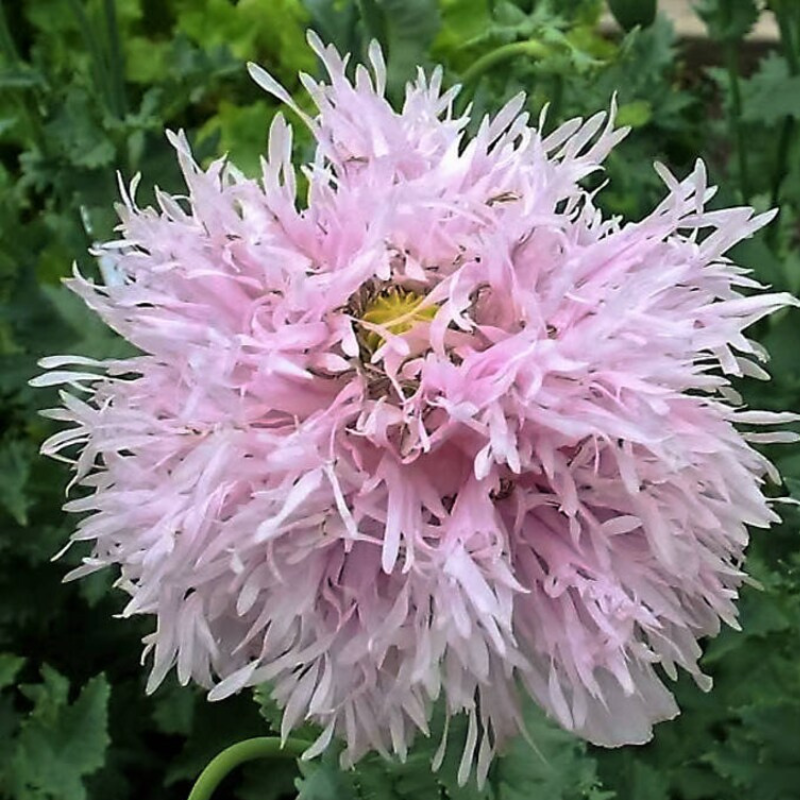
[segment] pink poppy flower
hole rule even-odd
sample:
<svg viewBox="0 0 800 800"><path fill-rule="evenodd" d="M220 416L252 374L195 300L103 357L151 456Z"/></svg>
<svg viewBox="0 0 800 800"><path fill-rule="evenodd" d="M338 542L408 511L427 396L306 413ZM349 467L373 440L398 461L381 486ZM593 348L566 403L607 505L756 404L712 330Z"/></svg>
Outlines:
<svg viewBox="0 0 800 800"><path fill-rule="evenodd" d="M705 689L711 682L698 668L699 639L734 625L748 526L766 528L777 519L761 490L775 470L748 442L785 440L791 433L741 433L738 427L787 422L794 416L744 410L726 376L764 376L762 350L742 333L748 325L796 300L762 288L723 254L773 218L746 208L706 211L712 194L702 162L681 182L657 166L666 188L665 200L640 223L604 217L581 185L627 132L613 126L613 113L569 121L547 136L530 124L520 95L467 137L467 117L452 113L457 88L442 92L442 70L417 75L399 113L384 99L385 67L377 46L351 82L339 53L309 36L330 77L327 84L302 76L319 114L309 118L260 67L250 68L256 81L300 115L316 140L315 160L304 168L309 197L298 204L291 129L279 114L272 124L261 182L246 178L224 159L199 169L182 134L171 135L189 190L184 198L157 192L158 209L137 207L134 184L122 194L120 239L101 248L109 280L98 286L76 273L69 286L141 354L125 360L45 359L39 385L66 384L62 407L47 413L68 425L44 444L46 454L77 453L73 483L86 489L65 508L87 513L72 540L93 542L93 551L72 578L112 565L130 599L123 613L156 617L144 651L152 661L150 691L175 667L179 680L209 687L212 700L268 680L284 712L282 735L309 719L323 729L307 758L341 736L346 764L370 750L404 757L417 731L426 732L434 703L470 719L459 776L484 778L494 752L522 728L520 695L527 692L560 724L595 743L611 746L648 741L654 724L679 713L665 680L682 667Z"/></svg>

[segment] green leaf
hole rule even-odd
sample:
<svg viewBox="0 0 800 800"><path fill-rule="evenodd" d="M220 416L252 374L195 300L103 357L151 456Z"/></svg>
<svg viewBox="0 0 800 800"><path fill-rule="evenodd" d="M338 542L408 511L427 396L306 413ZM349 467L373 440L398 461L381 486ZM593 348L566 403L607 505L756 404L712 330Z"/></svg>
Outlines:
<svg viewBox="0 0 800 800"><path fill-rule="evenodd" d="M260 159L266 150L269 124L274 112L268 103L262 100L243 106L223 100L219 103L217 114L209 119L199 131L199 136L203 138L219 134L219 149L230 156L232 163L249 176L254 177L260 175Z"/></svg>
<svg viewBox="0 0 800 800"><path fill-rule="evenodd" d="M6 653L0 653L0 690L13 685L19 671L25 663L26 659L21 657Z"/></svg>
<svg viewBox="0 0 800 800"><path fill-rule="evenodd" d="M49 286L45 285L41 289L44 296L50 301L58 319L72 331L75 336L72 346L73 351L92 358L121 358L131 356L136 352L135 348L111 329L94 313L88 309L83 300L63 286Z"/></svg>
<svg viewBox="0 0 800 800"><path fill-rule="evenodd" d="M340 52L360 52L362 43L359 34L360 13L355 0L348 0L332 2L328 0L303 0L303 5L310 15L313 28L320 34L323 40L336 46Z"/></svg>
<svg viewBox="0 0 800 800"><path fill-rule="evenodd" d="M388 51L388 42L386 30L386 21L384 13L377 0L357 0L358 7L368 40L376 39L385 53Z"/></svg>
<svg viewBox="0 0 800 800"><path fill-rule="evenodd" d="M4 136L8 132L12 131L17 125L20 120L19 116L4 116L0 118L0 137Z"/></svg>
<svg viewBox="0 0 800 800"><path fill-rule="evenodd" d="M41 32L55 36L62 33L75 30L77 26L73 15L65 12L64 3L60 0L37 0L37 3L28 3L24 4L25 15L29 23Z"/></svg>
<svg viewBox="0 0 800 800"><path fill-rule="evenodd" d="M549 800L576 800L599 788L596 763L587 753L585 743L559 727L547 718L538 706L529 701L525 713L525 723L536 751L521 736L513 742L504 756L497 761L491 780L498 790L498 800L526 800L540 796Z"/></svg>
<svg viewBox="0 0 800 800"><path fill-rule="evenodd" d="M434 57L445 59L456 68L461 69L468 67L472 60L469 50L471 41L484 34L493 21L490 11L488 0L443 0L440 4L442 24L433 46Z"/></svg>
<svg viewBox="0 0 800 800"><path fill-rule="evenodd" d="M646 125L653 118L653 109L651 103L645 100L638 100L620 105L616 119L617 126L629 126L634 129Z"/></svg>
<svg viewBox="0 0 800 800"><path fill-rule="evenodd" d="M709 759L716 769L742 791L742 796L757 797L761 800L788 800L793 797L800 782L800 765L797 760L796 740L786 732L795 729L800 715L800 703L792 697L784 699L775 698L764 704L755 704L739 710L740 726L726 748L718 748Z"/></svg>
<svg viewBox="0 0 800 800"><path fill-rule="evenodd" d="M155 697L155 707L153 713L153 718L159 730L168 734L177 734L188 736L191 732L193 725L195 708L198 702L198 693L192 688L180 686L171 677L159 690Z"/></svg>
<svg viewBox="0 0 800 800"><path fill-rule="evenodd" d="M660 771L645 762L635 761L633 765L630 790L634 797L648 798L646 800L670 800L669 779Z"/></svg>
<svg viewBox="0 0 800 800"><path fill-rule="evenodd" d="M238 59L263 61L268 54L279 67L278 77L286 76L294 82L297 71L313 69L313 58L304 38L304 29L308 21L307 14L299 0L241 0L235 4L225 0L213 0L200 4L190 0L174 0L178 10L178 27L195 42L205 49L221 46L228 48Z"/></svg>
<svg viewBox="0 0 800 800"><path fill-rule="evenodd" d="M259 715L268 723L270 729L276 734L280 732L283 712L271 695L271 686L267 683L258 685L254 690L253 698L258 706ZM294 729L292 735L297 738L313 741L322 733L322 727L313 723L307 722Z"/></svg>
<svg viewBox="0 0 800 800"><path fill-rule="evenodd" d="M4 136L8 132L12 131L17 125L19 121L19 116L6 116L1 118L0 119L0 137Z"/></svg>
<svg viewBox="0 0 800 800"><path fill-rule="evenodd" d="M296 761L284 759L276 760L269 760L263 759L245 764L242 770L242 781L237 793L239 800L287 800L296 796L295 786L297 778L298 769Z"/></svg>
<svg viewBox="0 0 800 800"><path fill-rule="evenodd" d="M698 0L695 9L708 28L709 35L712 39L722 42L736 42L747 36L757 21L760 14L758 6L755 0Z"/></svg>
<svg viewBox="0 0 800 800"><path fill-rule="evenodd" d="M774 52L762 60L758 72L749 79L742 81L742 119L747 122L758 123L770 128L787 116L800 120L800 76L791 76L786 60Z"/></svg>
<svg viewBox="0 0 800 800"><path fill-rule="evenodd" d="M752 270L756 279L760 282L776 289L784 289L789 288L787 284L786 265L766 244L763 235L758 235L744 241L731 250L729 255L734 262L742 267ZM778 224L774 220L773 225Z"/></svg>
<svg viewBox="0 0 800 800"><path fill-rule="evenodd" d="M386 36L388 45L387 76L388 91L398 97L407 80L414 79L417 67L429 61L427 53L439 30L441 23L438 0L375 0L384 15Z"/></svg>
<svg viewBox="0 0 800 800"><path fill-rule="evenodd" d="M447 747L442 765L435 774L430 768L441 739L445 717L439 707L431 720L431 736L418 734L404 763L398 759L386 760L375 754L369 754L357 763L353 773L339 770L337 755L340 745L334 742L320 761L301 765L304 777L300 783L301 797L310 800L335 800L355 798L359 800L417 800L421 798L446 798L450 800L528 800L539 797L549 800L611 799L615 793L601 790L594 759L587 754L585 744L546 719L541 711L531 702L526 710L526 724L537 750L521 737L512 742L491 768L486 786L478 788L474 772L463 787L458 784L458 774L469 721L462 713L451 718Z"/></svg>
<svg viewBox="0 0 800 800"><path fill-rule="evenodd" d="M129 81L146 85L155 84L166 71L171 43L162 41L153 41L150 37L140 36L131 36L126 38L124 42L126 70L126 76Z"/></svg>
<svg viewBox="0 0 800 800"><path fill-rule="evenodd" d="M25 65L8 68L0 70L0 89L8 90L17 89L29 89L44 86L46 83L41 73Z"/></svg>
<svg viewBox="0 0 800 800"><path fill-rule="evenodd" d="M299 792L297 800L362 800L358 791L354 778L356 773L351 770L342 770L339 765L338 754L338 747L330 747L320 758L310 762L298 762L302 777L297 780L297 788ZM393 800L390 795L386 800Z"/></svg>
<svg viewBox="0 0 800 800"><path fill-rule="evenodd" d="M797 323L796 314L788 313L773 321L762 340L770 355L770 360L767 366L769 372L783 383L800 390L800 361L797 348Z"/></svg>
<svg viewBox="0 0 800 800"><path fill-rule="evenodd" d="M88 796L83 779L103 766L109 741L107 729L110 688L104 676L97 676L87 683L74 703L69 703L67 698L69 685L66 679L50 667L44 666L42 670L43 684L21 686L20 690L34 702L34 709L21 724L9 770L8 782L15 800L85 800Z"/></svg>
<svg viewBox="0 0 800 800"><path fill-rule="evenodd" d="M605 0L551 0L552 9L557 14L577 25L583 25L596 26L600 19L605 7ZM642 5L647 5L651 0L643 0Z"/></svg>
<svg viewBox="0 0 800 800"><path fill-rule="evenodd" d="M637 26L648 27L655 21L657 9L657 0L608 0L609 7L616 20L623 29L627 31Z"/></svg>
<svg viewBox="0 0 800 800"><path fill-rule="evenodd" d="M26 490L31 468L31 462L35 455L35 450L29 442L18 440L11 440L0 444L0 507L4 508L19 525L27 525L28 519L28 511L31 502Z"/></svg>
<svg viewBox="0 0 800 800"><path fill-rule="evenodd" d="M163 781L168 786L179 781L194 780L210 760L232 744L248 738L265 734L263 721L259 718L251 698L244 693L217 703L209 703L204 700L196 703L192 715L191 734L184 742L182 751L178 756L170 759ZM154 696L157 701L162 692L179 691L197 697L198 691L195 687L182 687L169 690L164 686Z"/></svg>
<svg viewBox="0 0 800 800"><path fill-rule="evenodd" d="M86 90L73 85L68 89L65 101L59 112L47 126L47 134L53 146L74 166L91 169L110 166L114 163L116 152L115 146L109 138L99 117L100 109L95 97Z"/></svg>

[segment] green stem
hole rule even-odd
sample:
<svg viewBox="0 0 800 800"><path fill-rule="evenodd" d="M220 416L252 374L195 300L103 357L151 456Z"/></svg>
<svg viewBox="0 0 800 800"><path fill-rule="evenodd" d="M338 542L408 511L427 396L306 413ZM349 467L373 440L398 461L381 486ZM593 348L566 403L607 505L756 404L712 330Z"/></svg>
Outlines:
<svg viewBox="0 0 800 800"><path fill-rule="evenodd" d="M476 81L482 75L504 62L520 56L526 56L536 59L541 58L549 53L549 48L540 42L535 40L510 43L497 48L481 57L467 69L462 78L462 84L467 85Z"/></svg>
<svg viewBox="0 0 800 800"><path fill-rule="evenodd" d="M19 55L9 29L5 14L4 3L0 0L0 46L7 59L12 64L17 64L20 60Z"/></svg>
<svg viewBox="0 0 800 800"><path fill-rule="evenodd" d="M112 114L116 114L114 92L109 73L107 59L98 41L94 27L86 12L81 0L68 0L68 4L77 22L92 63L93 78L99 94L103 97L106 107Z"/></svg>
<svg viewBox="0 0 800 800"><path fill-rule="evenodd" d="M788 12L782 5L774 11L780 31L782 49L792 75L800 74L800 55L797 48L800 43L795 38L796 34L800 36L800 31L796 32L792 30L792 12Z"/></svg>
<svg viewBox="0 0 800 800"><path fill-rule="evenodd" d="M771 200L771 206L776 207L779 203L782 187L787 173L792 143L795 137L796 125L795 119L788 115L784 121L778 146L775 170L772 183ZM797 76L800 72L800 57L797 51L797 46L789 17L784 6L776 6L775 12L781 35L782 48L791 76ZM770 228L768 237L773 246L776 242L779 228L777 219Z"/></svg>
<svg viewBox="0 0 800 800"><path fill-rule="evenodd" d="M565 83L564 76L557 72L553 77L553 88L551 96L549 99L549 108L547 116L551 129L558 126L561 116L561 110L563 102Z"/></svg>
<svg viewBox="0 0 800 800"><path fill-rule="evenodd" d="M45 151L45 138L43 133L41 116L35 102L31 102L29 95L23 91L15 96L14 101L19 109L20 113L32 136L35 144L41 153ZM23 62L19 55L7 21L3 0L0 0L0 50L11 65L22 67Z"/></svg>
<svg viewBox="0 0 800 800"><path fill-rule="evenodd" d="M731 113L730 126L735 136L739 170L740 187L744 203L749 205L750 193L750 184L744 127L742 123L742 105L736 46L736 42L725 42L725 54L731 94Z"/></svg>
<svg viewBox="0 0 800 800"><path fill-rule="evenodd" d="M778 144L775 170L773 178L770 202L771 207L775 207L778 205L784 180L788 169L789 156L794 138L795 127L795 122L794 118L789 116L785 118L782 128Z"/></svg>
<svg viewBox="0 0 800 800"><path fill-rule="evenodd" d="M357 0L357 5L369 39L377 39L386 59L390 57L385 17L382 10L375 0Z"/></svg>
<svg viewBox="0 0 800 800"><path fill-rule="evenodd" d="M127 108L124 79L124 55L120 40L116 9L116 0L105 0L104 7L109 47L109 61L111 69L112 84L117 116L122 119L125 115Z"/></svg>
<svg viewBox="0 0 800 800"><path fill-rule="evenodd" d="M262 758L297 758L312 745L309 741L289 737L282 746L279 737L257 737L240 742L229 747L217 755L204 769L195 783L188 800L210 800L214 791L229 773L235 768L245 762Z"/></svg>

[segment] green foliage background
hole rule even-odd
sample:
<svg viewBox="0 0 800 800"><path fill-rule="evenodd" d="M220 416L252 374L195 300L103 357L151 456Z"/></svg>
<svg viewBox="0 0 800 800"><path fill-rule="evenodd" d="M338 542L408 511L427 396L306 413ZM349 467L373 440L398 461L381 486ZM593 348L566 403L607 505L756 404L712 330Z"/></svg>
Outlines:
<svg viewBox="0 0 800 800"><path fill-rule="evenodd" d="M210 757L227 744L276 729L276 711L264 692L209 705L196 691L170 683L148 698L138 657L147 620L113 620L124 599L110 590L114 575L62 586L59 579L78 557L71 552L51 563L72 529L60 511L67 471L36 456L49 425L36 414L49 400L27 386L42 355L70 352L103 357L120 352L121 345L58 284L75 259L91 274L90 243L112 237L117 169L125 180L141 171L144 202L153 183L174 191L180 184L163 128L185 128L201 160L226 150L245 172L255 173L275 106L246 78L245 61L261 62L305 103L296 76L318 68L303 38L307 26L360 58L370 38L377 38L389 52L390 94L395 101L417 65L445 64L447 82L463 81L477 118L523 88L534 115L549 102L548 125L607 107L616 91L621 121L634 131L608 161L609 186L599 195L606 211L638 218L658 200L661 189L650 164L657 158L684 175L699 154L722 187L718 202L783 208L777 223L733 254L767 284L797 293L800 286L800 2L771 0L768 12L753 0L697 0L712 43L699 54L681 42L650 0L614 0L613 10L630 33L610 39L598 34L598 0L0 0L0 744L0 798L12 800L178 800ZM683 680L676 687L684 713L677 721L660 725L652 745L609 752L585 746L530 711L530 724L540 755L520 741L492 769L488 788L456 787L458 725L451 755L435 777L427 766L439 739L422 740L404 766L369 757L355 772L339 773L333 753L299 771L293 763L249 765L221 789L219 797L260 800L299 796L308 800L482 799L793 800L800 797L800 577L799 514L787 504L782 527L755 536L748 565L761 587L744 589L741 632L726 631L708 646L704 664L717 685L707 696ZM800 410L800 319L788 311L760 324L754 333L772 352L772 383L741 387L749 402L771 409ZM760 53L740 44L761 13L776 14L782 42ZM771 453L787 480L783 492L800 500L800 448L783 446Z"/></svg>

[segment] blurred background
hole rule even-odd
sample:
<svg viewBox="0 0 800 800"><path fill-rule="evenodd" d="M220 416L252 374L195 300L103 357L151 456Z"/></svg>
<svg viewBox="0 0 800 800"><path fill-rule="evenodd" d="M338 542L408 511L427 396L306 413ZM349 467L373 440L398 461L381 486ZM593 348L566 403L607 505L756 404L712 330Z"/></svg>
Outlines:
<svg viewBox="0 0 800 800"><path fill-rule="evenodd" d="M186 797L193 777L224 745L274 729L276 711L260 692L209 705L201 693L170 682L146 698L139 642L150 626L148 619L113 619L125 602L108 573L63 586L60 577L83 555L76 548L52 564L74 526L61 512L68 469L36 455L50 424L36 414L53 399L27 385L43 355L66 352L104 358L122 352L122 345L59 284L76 260L86 274L97 272L87 247L114 234L117 170L125 181L142 172L141 205L148 204L153 184L178 192L181 184L164 129L185 128L200 162L225 152L244 171L255 176L275 104L248 79L245 61L260 62L307 106L296 73L319 71L303 35L308 27L360 60L373 37L388 51L390 97L397 103L417 66L445 65L445 83L462 82L476 119L522 89L534 116L549 102L548 126L608 107L615 92L631 136L609 157L600 204L606 212L639 219L663 193L651 162L661 160L682 177L699 155L722 188L715 204L782 208L778 221L732 254L764 283L796 293L800 288L800 1L796 0L675 0L88 0L0 0L0 799L5 800L175 800ZM742 592L742 632L726 631L709 645L702 664L715 680L714 692L702 695L689 680L677 682L682 717L659 726L652 744L612 752L591 748L537 719L531 723L544 759L519 745L493 768L492 794L457 788L446 772L431 779L424 745L405 768L369 761L361 778L344 780L326 763L309 767L298 783L294 764L250 764L222 787L218 796L246 800L367 800L448 798L646 800L798 800L800 785L800 513L784 504L784 524L754 537L748 567L759 585ZM800 314L787 310L750 330L771 352L771 384L750 381L740 388L749 404L769 409L800 411ZM800 446L784 446L768 451L786 478L775 494L800 498ZM308 155L310 144L300 131L297 157Z"/></svg>

